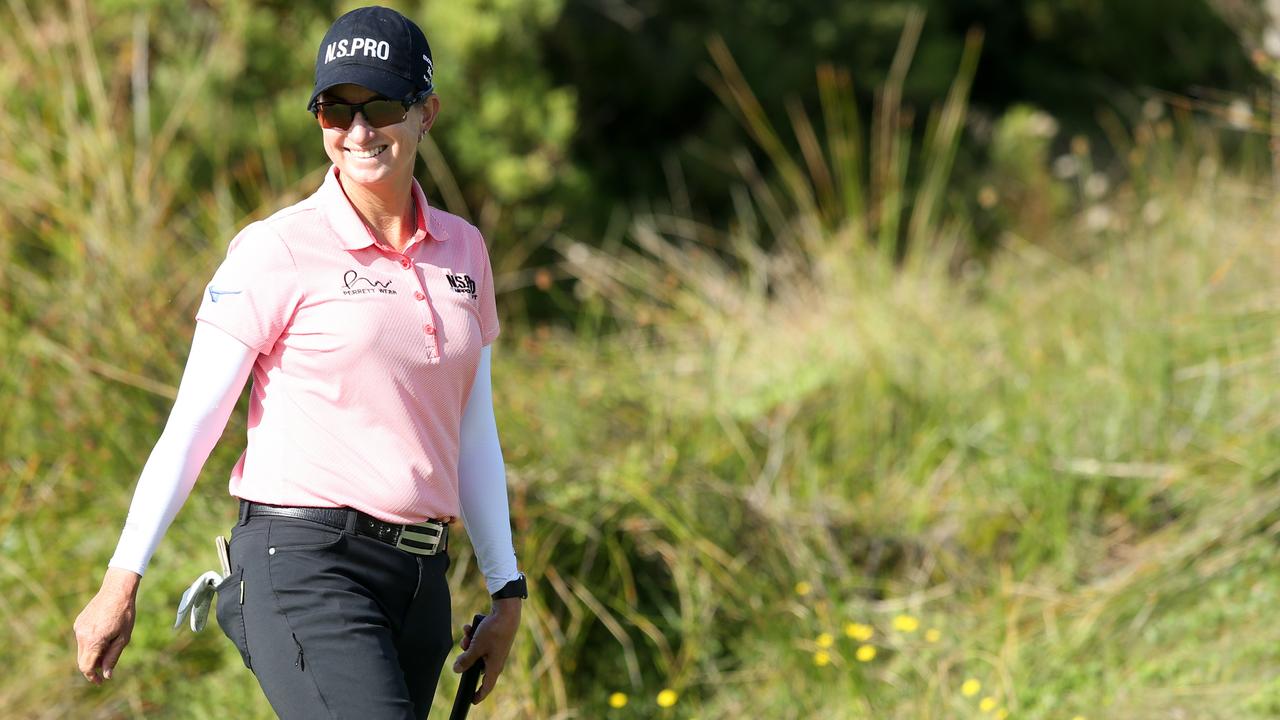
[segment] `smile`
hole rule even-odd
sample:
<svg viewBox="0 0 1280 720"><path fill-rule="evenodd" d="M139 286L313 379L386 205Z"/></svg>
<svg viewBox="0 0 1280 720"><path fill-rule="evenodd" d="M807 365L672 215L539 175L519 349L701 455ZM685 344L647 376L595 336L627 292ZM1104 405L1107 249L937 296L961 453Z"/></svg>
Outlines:
<svg viewBox="0 0 1280 720"><path fill-rule="evenodd" d="M386 144L370 150L356 150L348 148L343 148L349 153L358 158L372 158L378 156L388 148Z"/></svg>

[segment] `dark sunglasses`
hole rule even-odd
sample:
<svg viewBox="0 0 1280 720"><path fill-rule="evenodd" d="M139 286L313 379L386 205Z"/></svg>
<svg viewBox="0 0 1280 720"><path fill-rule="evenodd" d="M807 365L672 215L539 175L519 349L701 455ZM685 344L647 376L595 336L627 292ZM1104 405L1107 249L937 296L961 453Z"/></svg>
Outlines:
<svg viewBox="0 0 1280 720"><path fill-rule="evenodd" d="M356 113L362 113L370 126L379 128L398 123L406 118L409 110L423 95L407 100L393 100L385 98L376 98L360 103L328 102L317 102L312 110L322 127L346 130L350 128Z"/></svg>

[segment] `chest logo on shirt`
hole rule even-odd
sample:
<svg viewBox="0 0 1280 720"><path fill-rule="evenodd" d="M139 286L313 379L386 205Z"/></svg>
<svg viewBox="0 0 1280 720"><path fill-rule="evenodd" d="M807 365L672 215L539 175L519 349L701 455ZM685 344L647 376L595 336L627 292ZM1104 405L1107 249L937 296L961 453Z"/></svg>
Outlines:
<svg viewBox="0 0 1280 720"><path fill-rule="evenodd" d="M342 291L344 295L354 295L375 293L391 295L398 294L395 290L389 288L393 280L372 280L362 277L354 270L347 270L343 276L343 283L346 289Z"/></svg>
<svg viewBox="0 0 1280 720"><path fill-rule="evenodd" d="M451 287L455 292L467 294L473 299L477 298L476 285L474 280L468 275L464 273L454 274L445 273L445 275Z"/></svg>

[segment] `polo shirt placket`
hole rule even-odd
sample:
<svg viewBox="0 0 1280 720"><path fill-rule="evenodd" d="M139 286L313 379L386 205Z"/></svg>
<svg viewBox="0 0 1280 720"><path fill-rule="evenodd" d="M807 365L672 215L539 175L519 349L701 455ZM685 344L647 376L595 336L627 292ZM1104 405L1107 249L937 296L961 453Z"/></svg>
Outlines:
<svg viewBox="0 0 1280 720"><path fill-rule="evenodd" d="M441 356L441 349L438 329L439 323L429 290L423 280L424 270L412 256L424 241L443 242L448 238L447 230L437 224L433 228L424 213L425 197L415 182L413 190L416 219L416 230L402 253L378 241L356 212L344 190L342 194L345 203L340 207L332 209L341 228L342 238L367 238L367 244L361 245L359 240L343 246L348 250L359 251L371 245L380 251L386 259L396 263L413 277L414 300L423 304L424 312L419 314L420 326L425 336L424 344L430 364L439 364ZM441 271L426 263L420 263Z"/></svg>

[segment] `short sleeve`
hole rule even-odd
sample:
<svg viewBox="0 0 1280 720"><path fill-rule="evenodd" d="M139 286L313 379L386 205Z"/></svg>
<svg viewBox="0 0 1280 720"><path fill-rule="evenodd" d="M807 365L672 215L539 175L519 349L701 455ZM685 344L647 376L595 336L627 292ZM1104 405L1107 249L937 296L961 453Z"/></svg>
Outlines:
<svg viewBox="0 0 1280 720"><path fill-rule="evenodd" d="M229 244L227 255L207 286L195 320L210 323L263 354L270 354L276 342L291 320L300 300L300 289L297 270L290 252L279 235L261 222L255 222L243 229Z"/></svg>
<svg viewBox="0 0 1280 720"><path fill-rule="evenodd" d="M482 345L489 345L498 337L500 330L496 307L496 299L490 260L485 241L477 229L475 232L478 243L481 260L481 276L478 290L479 312L479 319L482 338Z"/></svg>

